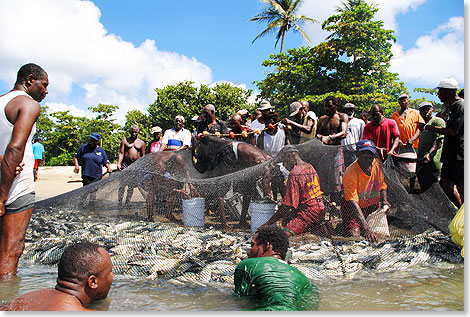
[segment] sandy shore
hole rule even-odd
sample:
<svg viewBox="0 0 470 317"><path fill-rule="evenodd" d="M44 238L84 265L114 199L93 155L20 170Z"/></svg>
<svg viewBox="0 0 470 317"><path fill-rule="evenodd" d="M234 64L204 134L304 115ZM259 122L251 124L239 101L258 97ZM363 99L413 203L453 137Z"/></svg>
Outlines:
<svg viewBox="0 0 470 317"><path fill-rule="evenodd" d="M38 179L35 183L36 200L39 200L59 195L73 190L82 187L82 185L80 173L76 174L73 166L39 166ZM111 164L111 168L115 169L116 168L115 164ZM103 172L107 171L104 167Z"/></svg>

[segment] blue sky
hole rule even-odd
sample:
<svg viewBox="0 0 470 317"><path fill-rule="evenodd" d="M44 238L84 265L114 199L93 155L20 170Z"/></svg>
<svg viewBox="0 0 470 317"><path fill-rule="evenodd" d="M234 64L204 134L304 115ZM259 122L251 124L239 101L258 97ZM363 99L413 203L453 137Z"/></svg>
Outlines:
<svg viewBox="0 0 470 317"><path fill-rule="evenodd" d="M252 39L264 29L266 25L247 21L263 9L264 5L256 0L227 1L223 0L179 1L139 0L135 1L107 0L84 1L76 0L0 0L0 88L5 92L12 87L17 69L26 62L34 62L44 67L50 76L50 93L43 102L53 110L70 110L73 115L91 116L87 108L101 103L119 105L118 121L123 124L125 112L134 109L145 111L147 106L155 100L155 89L187 79L209 85L219 82L229 82L257 92L254 82L264 79L266 69L260 65L270 54L279 52L280 46L274 48L275 36L260 38L252 45ZM376 0L380 9L376 18L384 21L386 28L395 30L397 42L393 47L394 56L390 70L398 73L413 97L422 96L411 91L416 87L433 88L443 77L454 76L464 86L464 0ZM341 4L339 0L305 0L299 12L322 22L334 12L334 7ZM304 26L315 46L329 34L322 31L319 23ZM286 38L285 49L308 45L298 34L289 33ZM22 23L17 21L34 21Z"/></svg>

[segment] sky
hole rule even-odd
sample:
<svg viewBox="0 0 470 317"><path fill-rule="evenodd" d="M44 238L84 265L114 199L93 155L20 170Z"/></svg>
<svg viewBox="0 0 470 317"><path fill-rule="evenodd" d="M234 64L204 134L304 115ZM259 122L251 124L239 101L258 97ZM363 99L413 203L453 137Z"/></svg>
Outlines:
<svg viewBox="0 0 470 317"><path fill-rule="evenodd" d="M186 80L211 86L225 81L253 92L250 101L254 102L258 92L256 82L264 79L268 70L260 64L271 55L279 53L280 44L275 48L275 35L269 35L251 42L267 25L248 21L262 11L265 5L257 0L204 0L200 1L184 0L167 1L157 0L93 0L0 0L0 94L12 89L19 67L30 62L40 65L48 72L50 84L48 97L40 103L48 106L50 111L68 111L75 116L93 117L88 107L104 104L120 106L116 116L117 122L124 125L126 112L136 109L144 112L156 99L155 88L161 88ZM459 80L459 87L464 87L464 0L366 0L378 4L379 10L374 18L384 21L385 28L394 30L397 41L392 48L393 55L390 71L398 73L413 98L425 96L428 100L439 101L431 96L412 92L415 87L434 88L442 78L451 76ZM320 23L302 25L315 46L326 39L329 34L321 29L321 23L335 12L335 8L341 5L340 0L304 0L298 13L314 18ZM286 35L284 50L309 45L299 34L290 32ZM465 0L465 9L469 6Z"/></svg>

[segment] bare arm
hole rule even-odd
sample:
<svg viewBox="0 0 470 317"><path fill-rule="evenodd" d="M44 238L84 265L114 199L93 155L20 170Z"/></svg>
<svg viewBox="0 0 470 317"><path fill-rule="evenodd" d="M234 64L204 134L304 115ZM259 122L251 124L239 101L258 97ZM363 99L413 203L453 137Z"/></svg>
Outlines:
<svg viewBox="0 0 470 317"><path fill-rule="evenodd" d="M379 240L378 239L374 232L371 231L370 227L369 227L361 209L357 201L353 200L348 200L346 204L345 208L347 208L353 212L353 213L360 222L363 229L364 227L365 236L366 240L373 242L377 242Z"/></svg>
<svg viewBox="0 0 470 317"><path fill-rule="evenodd" d="M40 114L40 107L38 103L29 97L23 96L19 96L10 101L5 108L5 113L9 121L14 125L10 142L5 150L4 157L1 166L0 199L0 216L4 214L6 201L15 176L16 167L20 165L24 155L25 146L33 126Z"/></svg>
<svg viewBox="0 0 470 317"><path fill-rule="evenodd" d="M74 165L75 165L74 172L77 173L79 172L79 165L78 160L75 156L73 157Z"/></svg>
<svg viewBox="0 0 470 317"><path fill-rule="evenodd" d="M281 204L276 212L263 226L269 226L273 224L284 217L291 209L292 208L286 205L282 204Z"/></svg>
<svg viewBox="0 0 470 317"><path fill-rule="evenodd" d="M427 125L423 123L417 123L419 130L426 130L438 133L443 135L452 136L452 137L457 135L457 134L453 129L449 128L439 127L440 126Z"/></svg>
<svg viewBox="0 0 470 317"><path fill-rule="evenodd" d="M309 133L311 132L314 125L314 123L313 119L309 118L307 122L307 125L303 125L291 120L287 118L286 118L281 121L284 124L286 124L297 127L299 130L305 133Z"/></svg>
<svg viewBox="0 0 470 317"><path fill-rule="evenodd" d="M121 170L123 158L124 158L125 143L127 143L125 139L122 139L122 141L120 147L120 152L118 156L117 165L117 169L120 170Z"/></svg>
<svg viewBox="0 0 470 317"><path fill-rule="evenodd" d="M395 150L399 147L400 143L400 140L398 136L396 136L394 140L394 144L393 142L391 149L390 150L387 154L388 155L390 155L395 152Z"/></svg>

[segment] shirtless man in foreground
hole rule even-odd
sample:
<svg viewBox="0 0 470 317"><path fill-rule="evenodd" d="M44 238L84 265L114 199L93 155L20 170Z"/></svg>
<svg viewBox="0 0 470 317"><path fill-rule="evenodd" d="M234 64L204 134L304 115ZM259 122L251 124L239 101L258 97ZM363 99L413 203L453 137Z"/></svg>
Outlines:
<svg viewBox="0 0 470 317"><path fill-rule="evenodd" d="M60 259L58 266L58 274L57 283L54 289L45 289L29 292L0 307L0 310L15 311L87 311L86 307L93 302L106 298L113 281L112 264L109 254L105 249L96 244L88 242L81 242L72 244L66 248Z"/></svg>
<svg viewBox="0 0 470 317"><path fill-rule="evenodd" d="M345 114L337 111L337 98L333 96L328 96L324 102L324 108L326 115L321 116L318 122L318 126L317 137L321 140L323 144L330 145L341 145L342 140L346 137L347 133L348 121L348 116Z"/></svg>

